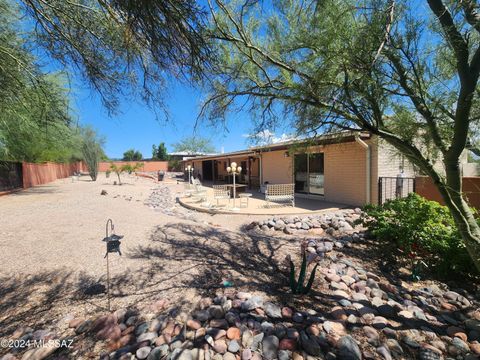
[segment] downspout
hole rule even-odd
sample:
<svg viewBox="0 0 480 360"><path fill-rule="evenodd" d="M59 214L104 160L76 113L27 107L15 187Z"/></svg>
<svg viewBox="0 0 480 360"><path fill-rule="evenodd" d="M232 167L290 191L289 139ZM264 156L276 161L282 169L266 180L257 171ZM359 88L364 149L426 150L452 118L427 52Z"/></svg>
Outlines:
<svg viewBox="0 0 480 360"><path fill-rule="evenodd" d="M361 139L359 133L355 133L355 139L357 143L361 145L366 151L366 204L370 204L371 202L371 146Z"/></svg>

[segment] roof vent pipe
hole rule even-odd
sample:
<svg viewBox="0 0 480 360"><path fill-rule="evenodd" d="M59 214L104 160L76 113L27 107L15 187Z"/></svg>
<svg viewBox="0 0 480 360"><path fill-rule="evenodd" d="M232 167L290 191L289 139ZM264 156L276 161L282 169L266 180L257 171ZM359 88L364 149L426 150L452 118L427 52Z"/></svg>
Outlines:
<svg viewBox="0 0 480 360"><path fill-rule="evenodd" d="M370 204L371 202L371 146L361 139L359 133L355 133L355 139L357 143L361 145L366 151L366 204Z"/></svg>

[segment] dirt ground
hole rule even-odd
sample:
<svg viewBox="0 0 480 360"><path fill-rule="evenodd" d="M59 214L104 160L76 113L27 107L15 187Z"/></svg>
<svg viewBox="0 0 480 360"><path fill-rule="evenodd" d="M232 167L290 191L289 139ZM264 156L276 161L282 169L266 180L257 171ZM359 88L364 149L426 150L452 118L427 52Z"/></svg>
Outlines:
<svg viewBox="0 0 480 360"><path fill-rule="evenodd" d="M177 215L169 216L144 204L154 188L159 186L149 179L126 176L122 186L113 186L113 178L107 179L103 173L95 183L84 176L75 182L65 179L0 198L0 335L11 334L19 325L36 327L48 326L68 315L83 316L105 311L107 304L105 293L106 277L105 243L101 241L105 235L105 223L109 217L113 220L117 234L124 235L121 246L122 256L110 254L112 309L151 303L158 299L168 299L173 303L187 306L195 302L202 296L222 288L223 281L229 281L238 289L281 294L284 284L283 273L279 267L286 254L299 248L296 239L247 236L241 229L242 225L252 221L252 217L239 215L212 215L201 213L193 213L172 202ZM183 187L172 182L167 184L173 195L181 193ZM99 194L105 189L108 194L104 196Z"/></svg>

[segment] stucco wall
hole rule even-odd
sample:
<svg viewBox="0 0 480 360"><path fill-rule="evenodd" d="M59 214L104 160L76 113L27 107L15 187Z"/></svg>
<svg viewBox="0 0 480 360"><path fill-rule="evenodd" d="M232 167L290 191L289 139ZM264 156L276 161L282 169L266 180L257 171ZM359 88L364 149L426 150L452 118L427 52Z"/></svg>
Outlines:
<svg viewBox="0 0 480 360"><path fill-rule="evenodd" d="M50 162L42 163L28 163L24 162L22 165L23 185L24 188L29 188L35 186L55 181L55 180L72 176L74 172L82 172L86 171L86 167L83 162L67 163L54 163Z"/></svg>
<svg viewBox="0 0 480 360"><path fill-rule="evenodd" d="M262 159L263 183L267 181L271 184L289 184L293 183L293 156L287 157L284 156L285 152L284 150L282 151L276 151L266 152L262 153Z"/></svg>
<svg viewBox="0 0 480 360"><path fill-rule="evenodd" d="M480 177L462 177L462 188L464 195L467 199L469 205L480 211ZM430 177L420 176L416 177L415 192L429 200L433 200L438 202L443 205L444 205L443 199Z"/></svg>

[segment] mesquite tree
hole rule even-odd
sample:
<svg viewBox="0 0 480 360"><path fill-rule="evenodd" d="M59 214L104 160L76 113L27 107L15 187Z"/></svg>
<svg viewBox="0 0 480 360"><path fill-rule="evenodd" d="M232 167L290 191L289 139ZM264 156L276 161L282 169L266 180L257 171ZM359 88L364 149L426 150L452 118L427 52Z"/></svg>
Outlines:
<svg viewBox="0 0 480 360"><path fill-rule="evenodd" d="M229 107L249 105L261 128L283 119L292 119L293 125L301 135L341 129L368 131L392 145L433 180L454 218L470 255L480 270L480 229L462 191L462 177L459 159L479 122L478 80L480 71L480 16L477 1L427 0L420 1L394 0L329 0L306 2L282 0L266 3L259 1L210 1L212 26L209 34L213 40L218 60L212 67L215 76L210 84L211 92L202 109L211 121L222 120ZM278 109L284 109L284 117L276 116Z"/></svg>

